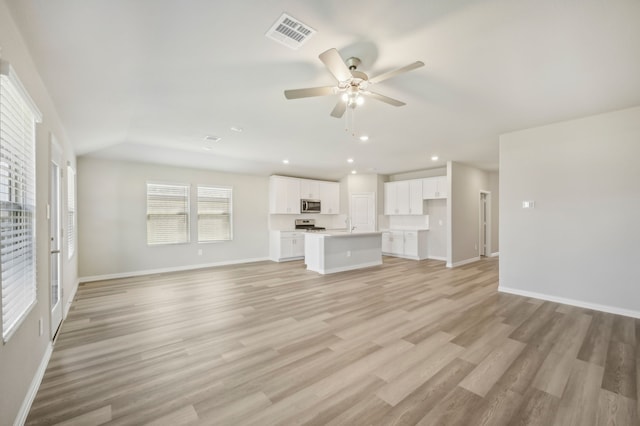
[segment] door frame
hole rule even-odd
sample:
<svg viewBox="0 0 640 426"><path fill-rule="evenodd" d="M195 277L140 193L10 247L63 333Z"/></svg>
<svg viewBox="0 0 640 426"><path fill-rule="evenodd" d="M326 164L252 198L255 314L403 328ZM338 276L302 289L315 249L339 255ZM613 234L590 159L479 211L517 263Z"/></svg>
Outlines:
<svg viewBox="0 0 640 426"><path fill-rule="evenodd" d="M481 190L479 192L479 212L478 255L487 257L491 257L491 236L492 232L491 213L491 191ZM486 225L485 233L485 238L483 238L483 219ZM485 209L483 209L483 202L485 205ZM484 253L482 252L484 247Z"/></svg>
<svg viewBox="0 0 640 426"><path fill-rule="evenodd" d="M64 164L63 152L54 135L52 133L50 139L49 164L49 189L47 209L49 252L49 301L50 327L50 337L53 342L64 317L64 312L63 299L64 299L62 258L63 232L62 222L64 211L63 207L64 203L63 190ZM57 284L58 298L57 303L53 304L53 274L57 272ZM54 164L57 169L57 194L54 195L54 181L53 177L54 169ZM57 243L55 247L52 244L53 234L55 231L57 235ZM57 223L54 230L54 219ZM57 200L54 200L53 196L57 196ZM57 205L57 211L53 211ZM57 268L55 268L55 262L57 262Z"/></svg>

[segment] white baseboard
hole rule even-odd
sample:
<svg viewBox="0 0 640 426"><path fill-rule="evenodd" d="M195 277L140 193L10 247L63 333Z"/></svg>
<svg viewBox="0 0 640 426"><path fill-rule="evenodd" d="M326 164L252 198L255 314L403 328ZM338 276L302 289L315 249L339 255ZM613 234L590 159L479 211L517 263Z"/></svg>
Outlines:
<svg viewBox="0 0 640 426"><path fill-rule="evenodd" d="M79 282L82 283L97 281L134 277L138 276L191 270L230 265L257 262L271 260L267 257L262 258L243 259L202 264L165 268L127 272L121 273L80 277Z"/></svg>
<svg viewBox="0 0 640 426"><path fill-rule="evenodd" d="M49 342L44 353L39 366L32 380L19 411L14 422L14 426L22 426L25 422L40 385L43 378L50 358L53 350L52 342Z"/></svg>
<svg viewBox="0 0 640 426"><path fill-rule="evenodd" d="M67 317L68 314L73 301L77 292L79 285L80 281L81 280L77 279L74 286L72 289L71 294L66 305L64 306L63 319Z"/></svg>
<svg viewBox="0 0 640 426"><path fill-rule="evenodd" d="M436 256L428 256L427 259L431 260L446 261L447 259L446 257Z"/></svg>
<svg viewBox="0 0 640 426"><path fill-rule="evenodd" d="M560 297L539 293L499 286L498 291L511 294L538 299L548 301L584 308L594 310L640 319L640 311L630 310L606 305L596 304L588 302Z"/></svg>
<svg viewBox="0 0 640 426"><path fill-rule="evenodd" d="M450 268L462 266L471 263L476 262L481 260L480 256L472 258L453 263L447 263L446 267Z"/></svg>
<svg viewBox="0 0 640 426"><path fill-rule="evenodd" d="M493 252L495 253L491 253L489 257L499 257L499 252Z"/></svg>

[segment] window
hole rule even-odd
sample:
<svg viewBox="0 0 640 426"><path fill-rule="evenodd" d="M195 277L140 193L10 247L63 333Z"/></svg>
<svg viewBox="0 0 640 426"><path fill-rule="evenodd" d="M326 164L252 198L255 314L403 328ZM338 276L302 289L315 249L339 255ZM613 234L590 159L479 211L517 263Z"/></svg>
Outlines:
<svg viewBox="0 0 640 426"><path fill-rule="evenodd" d="M232 188L205 186L198 186L198 203L197 207L198 219L198 242L228 241L232 239L232 223L231 219L232 205Z"/></svg>
<svg viewBox="0 0 640 426"><path fill-rule="evenodd" d="M36 274L35 219L36 205L35 182L35 123L41 121L41 115L8 64L0 61L0 259L2 330L3 341L7 341L19 326L36 302Z"/></svg>
<svg viewBox="0 0 640 426"><path fill-rule="evenodd" d="M68 252L68 260L73 257L75 250L76 217L76 202L75 198L76 174L74 169L69 164L67 167L67 230Z"/></svg>
<svg viewBox="0 0 640 426"><path fill-rule="evenodd" d="M185 243L189 242L189 185L182 185L147 183L147 241L148 245L172 244Z"/></svg>

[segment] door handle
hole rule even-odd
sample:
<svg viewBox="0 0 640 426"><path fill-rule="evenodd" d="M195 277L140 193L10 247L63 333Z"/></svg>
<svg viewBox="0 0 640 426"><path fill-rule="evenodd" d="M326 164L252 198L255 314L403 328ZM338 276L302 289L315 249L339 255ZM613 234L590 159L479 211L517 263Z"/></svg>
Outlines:
<svg viewBox="0 0 640 426"><path fill-rule="evenodd" d="M61 253L61 250L54 250L50 251L50 254L57 254Z"/></svg>

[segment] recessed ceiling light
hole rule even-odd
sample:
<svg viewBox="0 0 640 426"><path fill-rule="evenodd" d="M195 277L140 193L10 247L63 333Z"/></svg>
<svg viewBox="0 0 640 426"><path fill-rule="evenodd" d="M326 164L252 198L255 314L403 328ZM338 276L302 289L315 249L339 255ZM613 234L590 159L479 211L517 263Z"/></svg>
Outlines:
<svg viewBox="0 0 640 426"><path fill-rule="evenodd" d="M209 135L208 135L204 137L204 140L209 141L217 142L221 140L222 138L217 136Z"/></svg>
<svg viewBox="0 0 640 426"><path fill-rule="evenodd" d="M289 160L287 159L283 159L282 162L284 164L289 164Z"/></svg>
<svg viewBox="0 0 640 426"><path fill-rule="evenodd" d="M440 158L436 155L435 155L431 157L431 158L432 161L436 161Z"/></svg>
<svg viewBox="0 0 640 426"><path fill-rule="evenodd" d="M353 163L354 161L354 159L352 158L348 158L347 161L349 163Z"/></svg>
<svg viewBox="0 0 640 426"><path fill-rule="evenodd" d="M234 126L230 128L232 131L237 132L242 132L243 130L243 128L235 126Z"/></svg>
<svg viewBox="0 0 640 426"><path fill-rule="evenodd" d="M351 174L355 174L358 172L356 170L352 170L351 173Z"/></svg>
<svg viewBox="0 0 640 426"><path fill-rule="evenodd" d="M364 142L364 141L368 141L369 137L365 135L361 135L359 139Z"/></svg>

